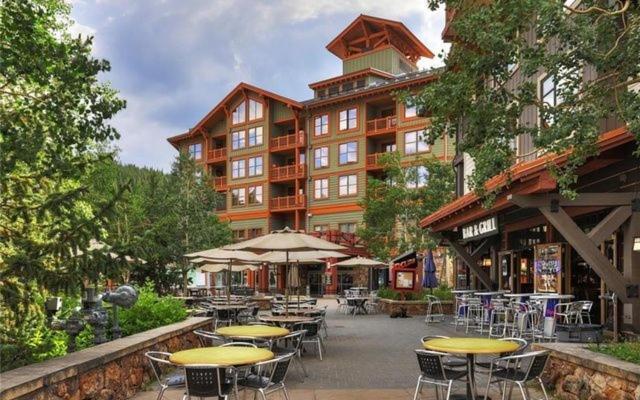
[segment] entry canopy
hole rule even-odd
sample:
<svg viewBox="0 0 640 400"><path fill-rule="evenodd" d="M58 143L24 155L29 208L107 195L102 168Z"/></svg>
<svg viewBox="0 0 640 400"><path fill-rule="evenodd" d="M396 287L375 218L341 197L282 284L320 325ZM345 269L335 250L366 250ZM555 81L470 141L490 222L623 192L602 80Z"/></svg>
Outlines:
<svg viewBox="0 0 640 400"><path fill-rule="evenodd" d="M379 268L383 268L388 266L388 264L383 262L371 259L358 256L358 257L351 258L334 264L335 266L346 267L360 267Z"/></svg>
<svg viewBox="0 0 640 400"><path fill-rule="evenodd" d="M273 231L269 234L227 246L224 249L235 250L259 251L263 250L292 252L297 251L330 250L343 250L345 247L307 234L302 231L293 230L287 227L281 230L277 230Z"/></svg>

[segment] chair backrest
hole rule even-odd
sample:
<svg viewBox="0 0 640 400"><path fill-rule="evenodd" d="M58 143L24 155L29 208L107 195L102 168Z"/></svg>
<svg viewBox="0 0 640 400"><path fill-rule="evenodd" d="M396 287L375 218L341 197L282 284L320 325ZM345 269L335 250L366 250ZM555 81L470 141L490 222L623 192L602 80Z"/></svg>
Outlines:
<svg viewBox="0 0 640 400"><path fill-rule="evenodd" d="M260 310L259 306L255 305L254 305L252 310L251 313L252 317L256 317L258 314Z"/></svg>
<svg viewBox="0 0 640 400"><path fill-rule="evenodd" d="M227 367L223 366L205 365L189 365L185 367L185 377L186 391L188 396L201 397L207 397L224 396L222 385L225 383Z"/></svg>
<svg viewBox="0 0 640 400"><path fill-rule="evenodd" d="M419 367L423 376L429 378L437 380L444 380L445 378L444 366L441 358L449 354L425 350L419 349L415 351L417 356Z"/></svg>
<svg viewBox="0 0 640 400"><path fill-rule="evenodd" d="M309 322L298 323L293 326L293 331L302 331L302 330L306 331L305 336L307 338L315 338L318 334L322 321L322 320L317 319Z"/></svg>
<svg viewBox="0 0 640 400"><path fill-rule="evenodd" d="M525 380L530 380L539 377L543 372L547 362L549 355L549 351L536 351L532 352L523 354L525 356L531 359Z"/></svg>
<svg viewBox="0 0 640 400"><path fill-rule="evenodd" d="M428 295L428 294L424 296L425 300L426 300L431 303L441 302L439 301L441 300L437 297L433 295Z"/></svg>
<svg viewBox="0 0 640 400"><path fill-rule="evenodd" d="M257 345L254 344L247 341L234 341L226 343L225 343L219 346L222 347L246 347L257 348ZM236 338L233 340L250 340L253 338Z"/></svg>
<svg viewBox="0 0 640 400"><path fill-rule="evenodd" d="M194 334L198 337L202 347L214 346L216 341L223 343L226 341L224 337L216 334L213 332L202 330L194 330Z"/></svg>
<svg viewBox="0 0 640 400"><path fill-rule="evenodd" d="M276 342L284 342L286 345L290 340L293 345L293 350L298 351L301 347L305 336L307 332L306 330L298 330L291 333L285 336L276 339Z"/></svg>
<svg viewBox="0 0 640 400"><path fill-rule="evenodd" d="M429 340L434 339L447 339L451 338L447 336L435 335L426 335L421 338L421 342L423 343Z"/></svg>
<svg viewBox="0 0 640 400"><path fill-rule="evenodd" d="M215 315L216 319L221 320L229 320L231 315L231 314L230 310L226 309L215 309Z"/></svg>
<svg viewBox="0 0 640 400"><path fill-rule="evenodd" d="M512 342L517 343L519 347L514 351L509 354L518 355L522 354L528 345L528 343L525 339L513 337L509 337L507 338L503 338L497 339L501 341Z"/></svg>
<svg viewBox="0 0 640 400"><path fill-rule="evenodd" d="M162 383L161 377L162 373L161 365L174 365L168 360L172 353L156 351L145 352L145 357L149 360L153 372L158 382Z"/></svg>

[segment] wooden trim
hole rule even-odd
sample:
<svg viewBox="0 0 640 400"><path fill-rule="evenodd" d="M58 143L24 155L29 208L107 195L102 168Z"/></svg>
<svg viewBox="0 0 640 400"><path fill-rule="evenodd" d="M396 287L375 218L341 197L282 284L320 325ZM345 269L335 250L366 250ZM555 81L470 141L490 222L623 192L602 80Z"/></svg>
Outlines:
<svg viewBox="0 0 640 400"><path fill-rule="evenodd" d="M336 113L336 132L339 134L345 134L358 131L360 128L360 119L362 115L360 107L361 108L359 104L354 104L356 105L352 105L342 108L338 109ZM340 129L340 113L343 111L347 111L352 109L356 109L356 127L350 128L343 130Z"/></svg>
<svg viewBox="0 0 640 400"><path fill-rule="evenodd" d="M359 192L358 188L359 178L358 173L350 173L348 172L344 173L340 170L341 174L337 176L338 182L338 198L358 197ZM352 177L350 176L355 176L356 180L355 185L356 191L357 192L344 195L340 195L340 178L345 177Z"/></svg>
<svg viewBox="0 0 640 400"><path fill-rule="evenodd" d="M313 154L312 163L314 168L312 169L316 170L320 170L328 168L330 168L330 146L320 146L318 147L312 148ZM315 162L316 160L316 150L323 149L321 148L326 148L327 150L327 164L324 166L317 167Z"/></svg>
<svg viewBox="0 0 640 400"><path fill-rule="evenodd" d="M331 125L331 121L329 112L327 110L327 112L315 114L311 116L311 122L310 120L312 135L313 138L320 138L330 136L331 132L330 125ZM326 116L327 118L327 133L325 133L317 135L315 129L315 119L322 116Z"/></svg>
<svg viewBox="0 0 640 400"><path fill-rule="evenodd" d="M267 218L271 215L268 210L261 210L259 211L242 211L238 213L234 213L228 212L225 216L231 221L238 221L263 218Z"/></svg>
<svg viewBox="0 0 640 400"><path fill-rule="evenodd" d="M352 140L343 138L340 138L344 141L337 143L338 157L338 166L346 166L351 165L358 164L360 159L359 154L360 143L357 137ZM356 161L348 162L344 163L340 163L340 146L343 144L348 144L351 143L356 143Z"/></svg>
<svg viewBox="0 0 640 400"><path fill-rule="evenodd" d="M309 207L308 211L314 216L317 215L324 215L336 213L355 212L363 211L363 208L356 203L349 203L347 204L331 205L315 206Z"/></svg>
<svg viewBox="0 0 640 400"><path fill-rule="evenodd" d="M322 201L330 199L330 198L329 175L328 177L315 178L312 179L311 189L313 193L312 197L314 201ZM327 196L325 197L316 197L315 195L316 191L315 190L315 181L326 180L327 182Z"/></svg>
<svg viewBox="0 0 640 400"><path fill-rule="evenodd" d="M409 157L418 155L422 155L432 153L432 144L426 143L429 148L425 151L418 152L417 149L420 138L416 136L416 153L406 153L406 134L408 133L419 132L421 129L426 131L427 127L421 128L417 128L414 126L411 127L403 127L403 129L399 129L398 132L402 137L402 142L403 146L401 154L405 157Z"/></svg>

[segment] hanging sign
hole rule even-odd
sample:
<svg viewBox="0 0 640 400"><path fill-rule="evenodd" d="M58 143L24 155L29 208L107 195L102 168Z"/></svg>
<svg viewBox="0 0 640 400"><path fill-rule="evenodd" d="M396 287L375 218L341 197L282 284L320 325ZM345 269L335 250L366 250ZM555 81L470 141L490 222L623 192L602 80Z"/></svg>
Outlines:
<svg viewBox="0 0 640 400"><path fill-rule="evenodd" d="M498 225L496 216L492 216L482 220L477 221L473 223L462 227L462 240L473 240L493 235L498 233Z"/></svg>
<svg viewBox="0 0 640 400"><path fill-rule="evenodd" d="M550 244L543 244L535 245L534 272L534 291L545 293L561 293L562 262L563 254L563 246L559 243L552 243Z"/></svg>

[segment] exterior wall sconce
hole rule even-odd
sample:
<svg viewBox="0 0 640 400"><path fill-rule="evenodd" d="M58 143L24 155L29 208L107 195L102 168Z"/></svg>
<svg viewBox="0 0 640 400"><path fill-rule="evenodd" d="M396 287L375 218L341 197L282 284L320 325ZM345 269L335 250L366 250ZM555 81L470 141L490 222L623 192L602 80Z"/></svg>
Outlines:
<svg viewBox="0 0 640 400"><path fill-rule="evenodd" d="M633 251L640 252L640 236L635 236L634 238L633 247Z"/></svg>
<svg viewBox="0 0 640 400"><path fill-rule="evenodd" d="M489 258L484 258L482 261L482 266L485 267L491 267L492 263L491 259Z"/></svg>
<svg viewBox="0 0 640 400"><path fill-rule="evenodd" d="M550 212L555 213L559 212L559 208L560 208L558 199L552 199L550 203Z"/></svg>

